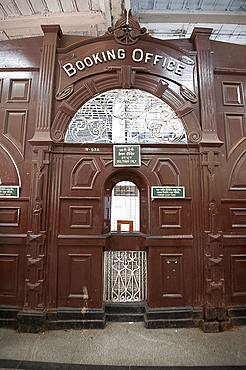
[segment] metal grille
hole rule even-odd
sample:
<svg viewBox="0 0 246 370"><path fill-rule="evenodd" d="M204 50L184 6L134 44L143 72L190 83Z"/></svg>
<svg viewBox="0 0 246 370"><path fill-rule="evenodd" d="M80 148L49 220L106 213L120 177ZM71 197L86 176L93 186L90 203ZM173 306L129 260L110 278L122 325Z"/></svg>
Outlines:
<svg viewBox="0 0 246 370"><path fill-rule="evenodd" d="M73 118L66 133L65 142L98 143L167 143L187 142L186 133L182 122L171 107L160 99L146 92L134 89L122 89L120 90L112 90L101 94L91 99L80 108Z"/></svg>
<svg viewBox="0 0 246 370"><path fill-rule="evenodd" d="M142 251L111 251L104 253L104 300L108 302L137 302L145 300L147 297L147 269L146 252Z"/></svg>

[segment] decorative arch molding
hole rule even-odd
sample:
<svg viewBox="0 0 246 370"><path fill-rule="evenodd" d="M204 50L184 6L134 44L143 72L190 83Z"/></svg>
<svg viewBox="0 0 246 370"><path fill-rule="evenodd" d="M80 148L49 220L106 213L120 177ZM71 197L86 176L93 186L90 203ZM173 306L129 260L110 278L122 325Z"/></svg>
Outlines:
<svg viewBox="0 0 246 370"><path fill-rule="evenodd" d="M6 148L1 144L0 145L0 181L1 179L0 185L13 185L21 187L21 179L19 170L15 160L14 159Z"/></svg>
<svg viewBox="0 0 246 370"><path fill-rule="evenodd" d="M230 175L229 184L229 189L232 190L246 190L246 150L244 150L241 154L238 159L235 163L233 167Z"/></svg>
<svg viewBox="0 0 246 370"><path fill-rule="evenodd" d="M123 181L130 181L134 182L140 191L140 192L145 190L149 188L150 186L149 182L147 178L140 170L131 168L124 168L122 169L118 169L112 172L106 179L104 183L104 189L111 192L113 188L118 182Z"/></svg>
<svg viewBox="0 0 246 370"><path fill-rule="evenodd" d="M188 142L193 143L198 143L202 137L201 127L194 111L194 106L188 101L171 89L168 80L164 80L157 76L145 73L144 71L138 72L131 74L131 67L128 73L123 74L123 65L121 70L112 71L97 75L92 78L82 79L78 81L76 88L70 96L59 105L56 115L51 128L51 137L53 141L58 143L64 141L65 135L69 124L72 118L79 108L87 102L91 98L99 94L109 90L125 88L131 88L142 90L152 94L159 98L172 107L182 121L184 125L187 134Z"/></svg>

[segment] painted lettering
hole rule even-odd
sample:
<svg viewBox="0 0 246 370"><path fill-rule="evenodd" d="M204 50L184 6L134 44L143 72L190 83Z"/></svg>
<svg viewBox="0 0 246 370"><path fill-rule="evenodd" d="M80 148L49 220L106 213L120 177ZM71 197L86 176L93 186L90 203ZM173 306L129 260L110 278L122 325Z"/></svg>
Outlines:
<svg viewBox="0 0 246 370"><path fill-rule="evenodd" d="M162 68L164 68L167 60L167 58L165 56L162 66Z"/></svg>
<svg viewBox="0 0 246 370"><path fill-rule="evenodd" d="M143 50L141 49L134 49L132 55L132 60L136 62L141 62L143 58L144 54ZM139 58L137 58L136 54L138 55L139 53Z"/></svg>
<svg viewBox="0 0 246 370"><path fill-rule="evenodd" d="M114 59L116 59L115 52L113 49L111 51L107 50L107 56L109 61L112 59L116 60Z"/></svg>
<svg viewBox="0 0 246 370"><path fill-rule="evenodd" d="M92 56L96 65L97 64L99 63L97 62L102 63L104 62L100 59L99 55L99 52L97 53L92 55Z"/></svg>
<svg viewBox="0 0 246 370"><path fill-rule="evenodd" d="M85 66L83 62L79 60L79 62L78 60L75 64L77 68L77 69L81 71L85 69Z"/></svg>
<svg viewBox="0 0 246 370"><path fill-rule="evenodd" d="M71 63L66 63L63 67L64 71L67 73L69 77L71 77L76 74L76 70Z"/></svg>
<svg viewBox="0 0 246 370"><path fill-rule="evenodd" d="M78 60L74 62L69 62L62 66L67 75L70 77L74 76L78 71L82 71L86 69L102 63L117 59L122 60L126 58L126 50L122 48L114 50L114 49L95 53L90 56L85 56L82 60ZM185 65L180 63L176 60L172 59L167 56L158 54L154 54L150 52L144 52L141 48L137 48L132 51L132 61L138 63L143 62L150 65L154 66L159 63L164 70L164 68L168 71L173 73L178 76L182 76Z"/></svg>
<svg viewBox="0 0 246 370"><path fill-rule="evenodd" d="M156 65L156 63L158 63L160 59L161 61L162 57L163 56L156 54L154 58L154 60L153 64Z"/></svg>
<svg viewBox="0 0 246 370"><path fill-rule="evenodd" d="M170 71L173 71L175 67L175 63L176 65L175 61L171 60L170 59L167 65L166 69Z"/></svg>
<svg viewBox="0 0 246 370"><path fill-rule="evenodd" d="M91 58L89 57L85 57L84 60L85 65L88 67L92 67L93 66L93 62Z"/></svg>
<svg viewBox="0 0 246 370"><path fill-rule="evenodd" d="M150 53L147 52L145 56L145 63L146 63L151 59L149 58L153 57L153 55L154 54Z"/></svg>
<svg viewBox="0 0 246 370"><path fill-rule="evenodd" d="M126 53L125 55L125 50L123 49L118 49L117 55L118 59L125 59Z"/></svg>
<svg viewBox="0 0 246 370"><path fill-rule="evenodd" d="M182 76L182 69L186 68L185 67L184 65L178 64L176 70L175 69L175 74Z"/></svg>
<svg viewBox="0 0 246 370"><path fill-rule="evenodd" d="M107 62L107 60L104 52L100 53L102 54L104 61L105 62Z"/></svg>

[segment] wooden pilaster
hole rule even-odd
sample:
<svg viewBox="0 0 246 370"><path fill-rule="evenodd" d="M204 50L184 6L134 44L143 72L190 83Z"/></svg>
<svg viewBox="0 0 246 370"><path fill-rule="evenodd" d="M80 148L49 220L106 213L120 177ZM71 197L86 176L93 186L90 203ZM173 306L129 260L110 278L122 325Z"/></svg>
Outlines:
<svg viewBox="0 0 246 370"><path fill-rule="evenodd" d="M23 309L19 314L19 318L20 326L22 331L29 331L28 322L30 315L37 317L36 328L33 324L31 330L34 331L41 327L44 319L44 313L42 312L46 305L45 291L47 290L46 276L47 254L47 233L49 216L49 202L50 164L52 160L52 141L50 137L51 118L56 50L58 39L62 35L60 26L56 25L49 26L41 26L44 33L39 80L39 90L34 137L29 141L32 146L32 167L30 195L29 217L28 224L29 224L26 268L25 291L25 301Z"/></svg>

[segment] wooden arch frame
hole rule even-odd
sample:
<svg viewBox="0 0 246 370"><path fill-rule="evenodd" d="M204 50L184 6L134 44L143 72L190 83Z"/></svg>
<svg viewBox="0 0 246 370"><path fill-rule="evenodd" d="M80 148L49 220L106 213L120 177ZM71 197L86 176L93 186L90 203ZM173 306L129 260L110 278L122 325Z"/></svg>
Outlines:
<svg viewBox="0 0 246 370"><path fill-rule="evenodd" d="M53 141L58 143L64 141L65 135L70 122L73 117L80 107L85 104L88 100L97 95L106 91L125 88L132 88L142 90L152 94L165 102L172 107L178 116L182 121L187 134L188 142L193 143L198 143L202 137L201 127L194 111L194 106L188 101L171 89L167 81L152 74L148 74L143 72L137 72L132 70L131 66L124 66L119 70L106 72L84 79L79 80L76 84L76 88L72 94L58 106L57 112L51 128L51 137Z"/></svg>
<svg viewBox="0 0 246 370"><path fill-rule="evenodd" d="M143 234L147 234L149 231L149 221L150 197L150 186L148 180L140 170L132 169L122 169L118 169L112 172L106 179L102 188L102 196L104 199L104 221L103 234L110 232L110 217L111 197L112 189L118 182L123 181L132 181L137 187L140 193L140 230Z"/></svg>

